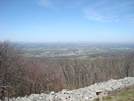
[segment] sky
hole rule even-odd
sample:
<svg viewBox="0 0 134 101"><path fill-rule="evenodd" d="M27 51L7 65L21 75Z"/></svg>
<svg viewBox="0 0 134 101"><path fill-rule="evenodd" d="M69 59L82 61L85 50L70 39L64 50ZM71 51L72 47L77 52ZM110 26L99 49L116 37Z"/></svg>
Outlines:
<svg viewBox="0 0 134 101"><path fill-rule="evenodd" d="M0 0L0 41L8 40L13 41L21 42L19 41L30 42L88 42L124 42L134 42L134 0Z"/></svg>

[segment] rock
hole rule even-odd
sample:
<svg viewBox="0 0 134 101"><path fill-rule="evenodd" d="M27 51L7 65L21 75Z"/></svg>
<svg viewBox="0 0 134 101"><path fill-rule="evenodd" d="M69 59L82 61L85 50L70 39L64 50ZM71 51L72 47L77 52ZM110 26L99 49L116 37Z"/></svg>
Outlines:
<svg viewBox="0 0 134 101"><path fill-rule="evenodd" d="M100 99L104 96L105 96L110 92L114 92L112 91L120 89L126 87L127 87L131 85L134 85L134 77L125 77L127 78L116 80L114 80L112 79L108 81L100 83L95 83L95 84L84 88L80 88L76 90L75 89L73 90L64 89L61 91L57 93L56 94L53 90L50 94L43 94L45 93L37 94L32 94L29 96L26 95L25 97L20 97L9 99L9 101L90 101L94 99L95 98L99 97ZM8 101L8 98L5 98L5 101Z"/></svg>
<svg viewBox="0 0 134 101"><path fill-rule="evenodd" d="M106 92L112 92L113 90L113 88L111 87L105 87L104 90Z"/></svg>

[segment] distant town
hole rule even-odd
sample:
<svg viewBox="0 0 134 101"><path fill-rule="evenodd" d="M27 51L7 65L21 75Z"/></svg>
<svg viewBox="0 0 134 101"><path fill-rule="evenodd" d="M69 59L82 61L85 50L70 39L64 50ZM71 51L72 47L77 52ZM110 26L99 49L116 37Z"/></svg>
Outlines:
<svg viewBox="0 0 134 101"><path fill-rule="evenodd" d="M66 43L62 44L56 43L41 43L43 44L39 43L41 44L33 43L28 43L30 44L25 44L23 49L24 51L24 55L28 57L60 57L77 56L87 56L92 54L101 53L110 53L115 52L113 53L119 52L117 53L122 52L133 52L134 50L134 45L132 44L122 44L110 43L112 44L108 43L97 43L99 44L95 43Z"/></svg>

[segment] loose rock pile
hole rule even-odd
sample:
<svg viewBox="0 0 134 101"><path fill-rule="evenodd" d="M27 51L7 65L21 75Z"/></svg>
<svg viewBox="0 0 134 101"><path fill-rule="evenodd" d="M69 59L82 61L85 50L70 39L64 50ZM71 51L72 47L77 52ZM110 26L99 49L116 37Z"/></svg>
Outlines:
<svg viewBox="0 0 134 101"><path fill-rule="evenodd" d="M108 81L100 83L96 83L93 85L87 87L74 90L70 90L64 89L61 91L57 93L53 92L52 92L49 94L43 94L45 93L37 94L32 94L29 96L14 98L8 100L11 101L90 101L94 99L95 98L105 96L109 94L107 93L113 92L113 91L121 89L129 86L134 85L134 77L125 77L127 78L116 80L114 80L112 79ZM5 101L8 101L6 97Z"/></svg>

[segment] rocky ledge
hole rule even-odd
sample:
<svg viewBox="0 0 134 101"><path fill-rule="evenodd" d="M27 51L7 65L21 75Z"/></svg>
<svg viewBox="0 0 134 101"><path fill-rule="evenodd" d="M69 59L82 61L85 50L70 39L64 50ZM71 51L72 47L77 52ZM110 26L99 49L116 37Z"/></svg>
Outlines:
<svg viewBox="0 0 134 101"><path fill-rule="evenodd" d="M52 92L49 94L43 94L45 93L37 94L32 94L29 96L15 98L9 99L9 101L90 101L94 99L95 98L99 98L97 97L101 98L103 96L107 96L109 93L114 91L117 90L133 85L134 85L134 77L125 77L124 79L114 80L112 79L108 81L100 83L96 83L93 85L83 88L72 90L63 89L63 90L57 93L53 92ZM5 101L8 101L8 97L7 99L6 97Z"/></svg>

